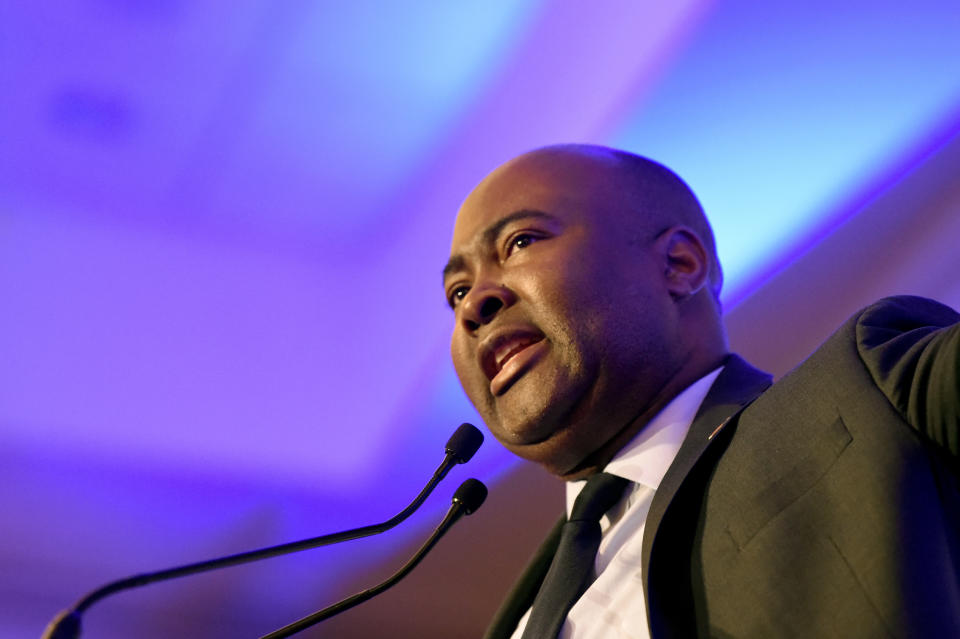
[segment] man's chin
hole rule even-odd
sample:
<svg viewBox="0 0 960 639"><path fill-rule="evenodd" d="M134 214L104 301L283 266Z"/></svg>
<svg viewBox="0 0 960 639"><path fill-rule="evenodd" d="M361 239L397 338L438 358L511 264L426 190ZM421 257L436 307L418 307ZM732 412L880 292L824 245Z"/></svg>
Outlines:
<svg viewBox="0 0 960 639"><path fill-rule="evenodd" d="M571 473L579 472L580 466L584 459L584 454L575 447L571 446L570 433L563 428L555 428L538 431L522 431L522 436L515 435L509 438L499 438L504 447L516 456L544 467L549 473L565 478Z"/></svg>
<svg viewBox="0 0 960 639"><path fill-rule="evenodd" d="M541 400L535 403L524 398L510 397L506 402L502 398L491 412L494 419L485 422L491 427L491 431L505 446L521 448L541 445L559 436L563 436L569 425L569 413L560 409L560 402L547 403Z"/></svg>
<svg viewBox="0 0 960 639"><path fill-rule="evenodd" d="M525 426L502 431L503 435L499 437L500 441L511 450L540 445L556 435L557 429L551 426Z"/></svg>

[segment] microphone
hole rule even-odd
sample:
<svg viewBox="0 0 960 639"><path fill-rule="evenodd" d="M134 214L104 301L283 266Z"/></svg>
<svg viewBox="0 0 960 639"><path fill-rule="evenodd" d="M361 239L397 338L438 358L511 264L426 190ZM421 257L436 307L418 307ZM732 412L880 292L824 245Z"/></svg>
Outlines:
<svg viewBox="0 0 960 639"><path fill-rule="evenodd" d="M459 487L453 497L451 506L444 518L429 538L399 570L380 584L356 594L328 607L261 637L260 639L279 639L290 636L335 615L345 611L379 594L394 585L415 568L437 542L462 515L469 515L476 511L484 501L488 491L483 483L475 479L467 479Z"/></svg>
<svg viewBox="0 0 960 639"><path fill-rule="evenodd" d="M483 435L476 427L468 423L462 423L446 443L444 459L426 485L411 503L394 517L381 523L250 551L153 572L136 575L111 582L89 593L71 607L60 612L45 629L41 639L76 639L81 634L81 614L96 602L114 593L162 581L256 561L382 533L398 525L420 507L436 486L449 472L453 466L469 461L483 443Z"/></svg>
<svg viewBox="0 0 960 639"><path fill-rule="evenodd" d="M456 463L461 464L465 463L470 460L482 444L484 438L482 433L475 427L468 423L462 423L449 439L445 446L446 455ZM449 469L443 473L443 477Z"/></svg>

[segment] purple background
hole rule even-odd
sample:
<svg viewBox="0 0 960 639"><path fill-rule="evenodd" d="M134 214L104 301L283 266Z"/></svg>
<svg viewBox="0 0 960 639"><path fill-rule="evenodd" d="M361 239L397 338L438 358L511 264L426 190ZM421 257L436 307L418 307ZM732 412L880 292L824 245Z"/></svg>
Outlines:
<svg viewBox="0 0 960 639"><path fill-rule="evenodd" d="M595 142L627 148L667 163L691 183L712 219L726 276L724 302L732 309L843 225L867 203L949 144L960 129L960 5L953 1L768 3L487 0L483 2L187 2L183 0L81 0L0 4L0 637L36 636L50 617L85 591L115 577L386 519L417 491L442 457L442 445L458 423L479 420L460 391L448 359L449 315L439 282L455 211L468 190L498 163L531 147L561 141ZM398 564L395 554L436 523L458 481L476 475L496 491L516 463L491 440L467 468L457 469L413 522L386 540L321 551L119 597L88 614L88 636L257 636L376 580ZM942 273L934 293L955 304L960 298L955 270ZM869 278L876 264L849 261L834 268ZM430 601L419 601L413 614L434 614ZM471 575L453 577L468 597ZM909 226L910 206L895 217Z"/></svg>

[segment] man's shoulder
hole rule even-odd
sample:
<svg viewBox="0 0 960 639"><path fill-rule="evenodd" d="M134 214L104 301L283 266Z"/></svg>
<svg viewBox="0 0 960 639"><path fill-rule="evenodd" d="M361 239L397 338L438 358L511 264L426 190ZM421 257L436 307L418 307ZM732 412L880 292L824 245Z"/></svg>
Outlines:
<svg viewBox="0 0 960 639"><path fill-rule="evenodd" d="M825 419L844 406L849 417L852 409L861 410L880 406L874 401L883 398L882 403L893 407L905 422L929 435L936 442L952 441L956 430L955 411L960 410L957 398L960 387L960 314L945 305L930 299L913 296L897 296L882 299L858 311L805 360L775 384L768 396L780 406L794 402L809 411L821 410Z"/></svg>
<svg viewBox="0 0 960 639"><path fill-rule="evenodd" d="M903 333L926 327L940 328L956 324L960 319L960 314L948 306L932 299L917 296L899 295L884 298L862 309L851 318L858 328L858 337L869 337L871 329L876 329Z"/></svg>
<svg viewBox="0 0 960 639"><path fill-rule="evenodd" d="M885 298L865 308L851 318L849 323L859 356L874 374L882 376L896 363L916 359L950 327L960 323L960 315L950 307L931 299L914 296L896 296Z"/></svg>

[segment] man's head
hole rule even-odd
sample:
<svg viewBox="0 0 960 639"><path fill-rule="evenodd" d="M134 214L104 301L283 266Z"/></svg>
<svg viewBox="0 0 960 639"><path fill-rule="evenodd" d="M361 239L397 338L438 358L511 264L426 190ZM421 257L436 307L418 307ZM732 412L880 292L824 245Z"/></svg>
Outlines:
<svg viewBox="0 0 960 639"><path fill-rule="evenodd" d="M494 170L468 197L457 216L450 259L444 271L444 289L456 316L450 352L462 384L492 433L511 451L567 478L587 474L601 467L678 392L718 363L726 349L717 300L721 279L711 231L693 194L672 172L649 160L614 150L590 146L556 146L527 153Z"/></svg>

